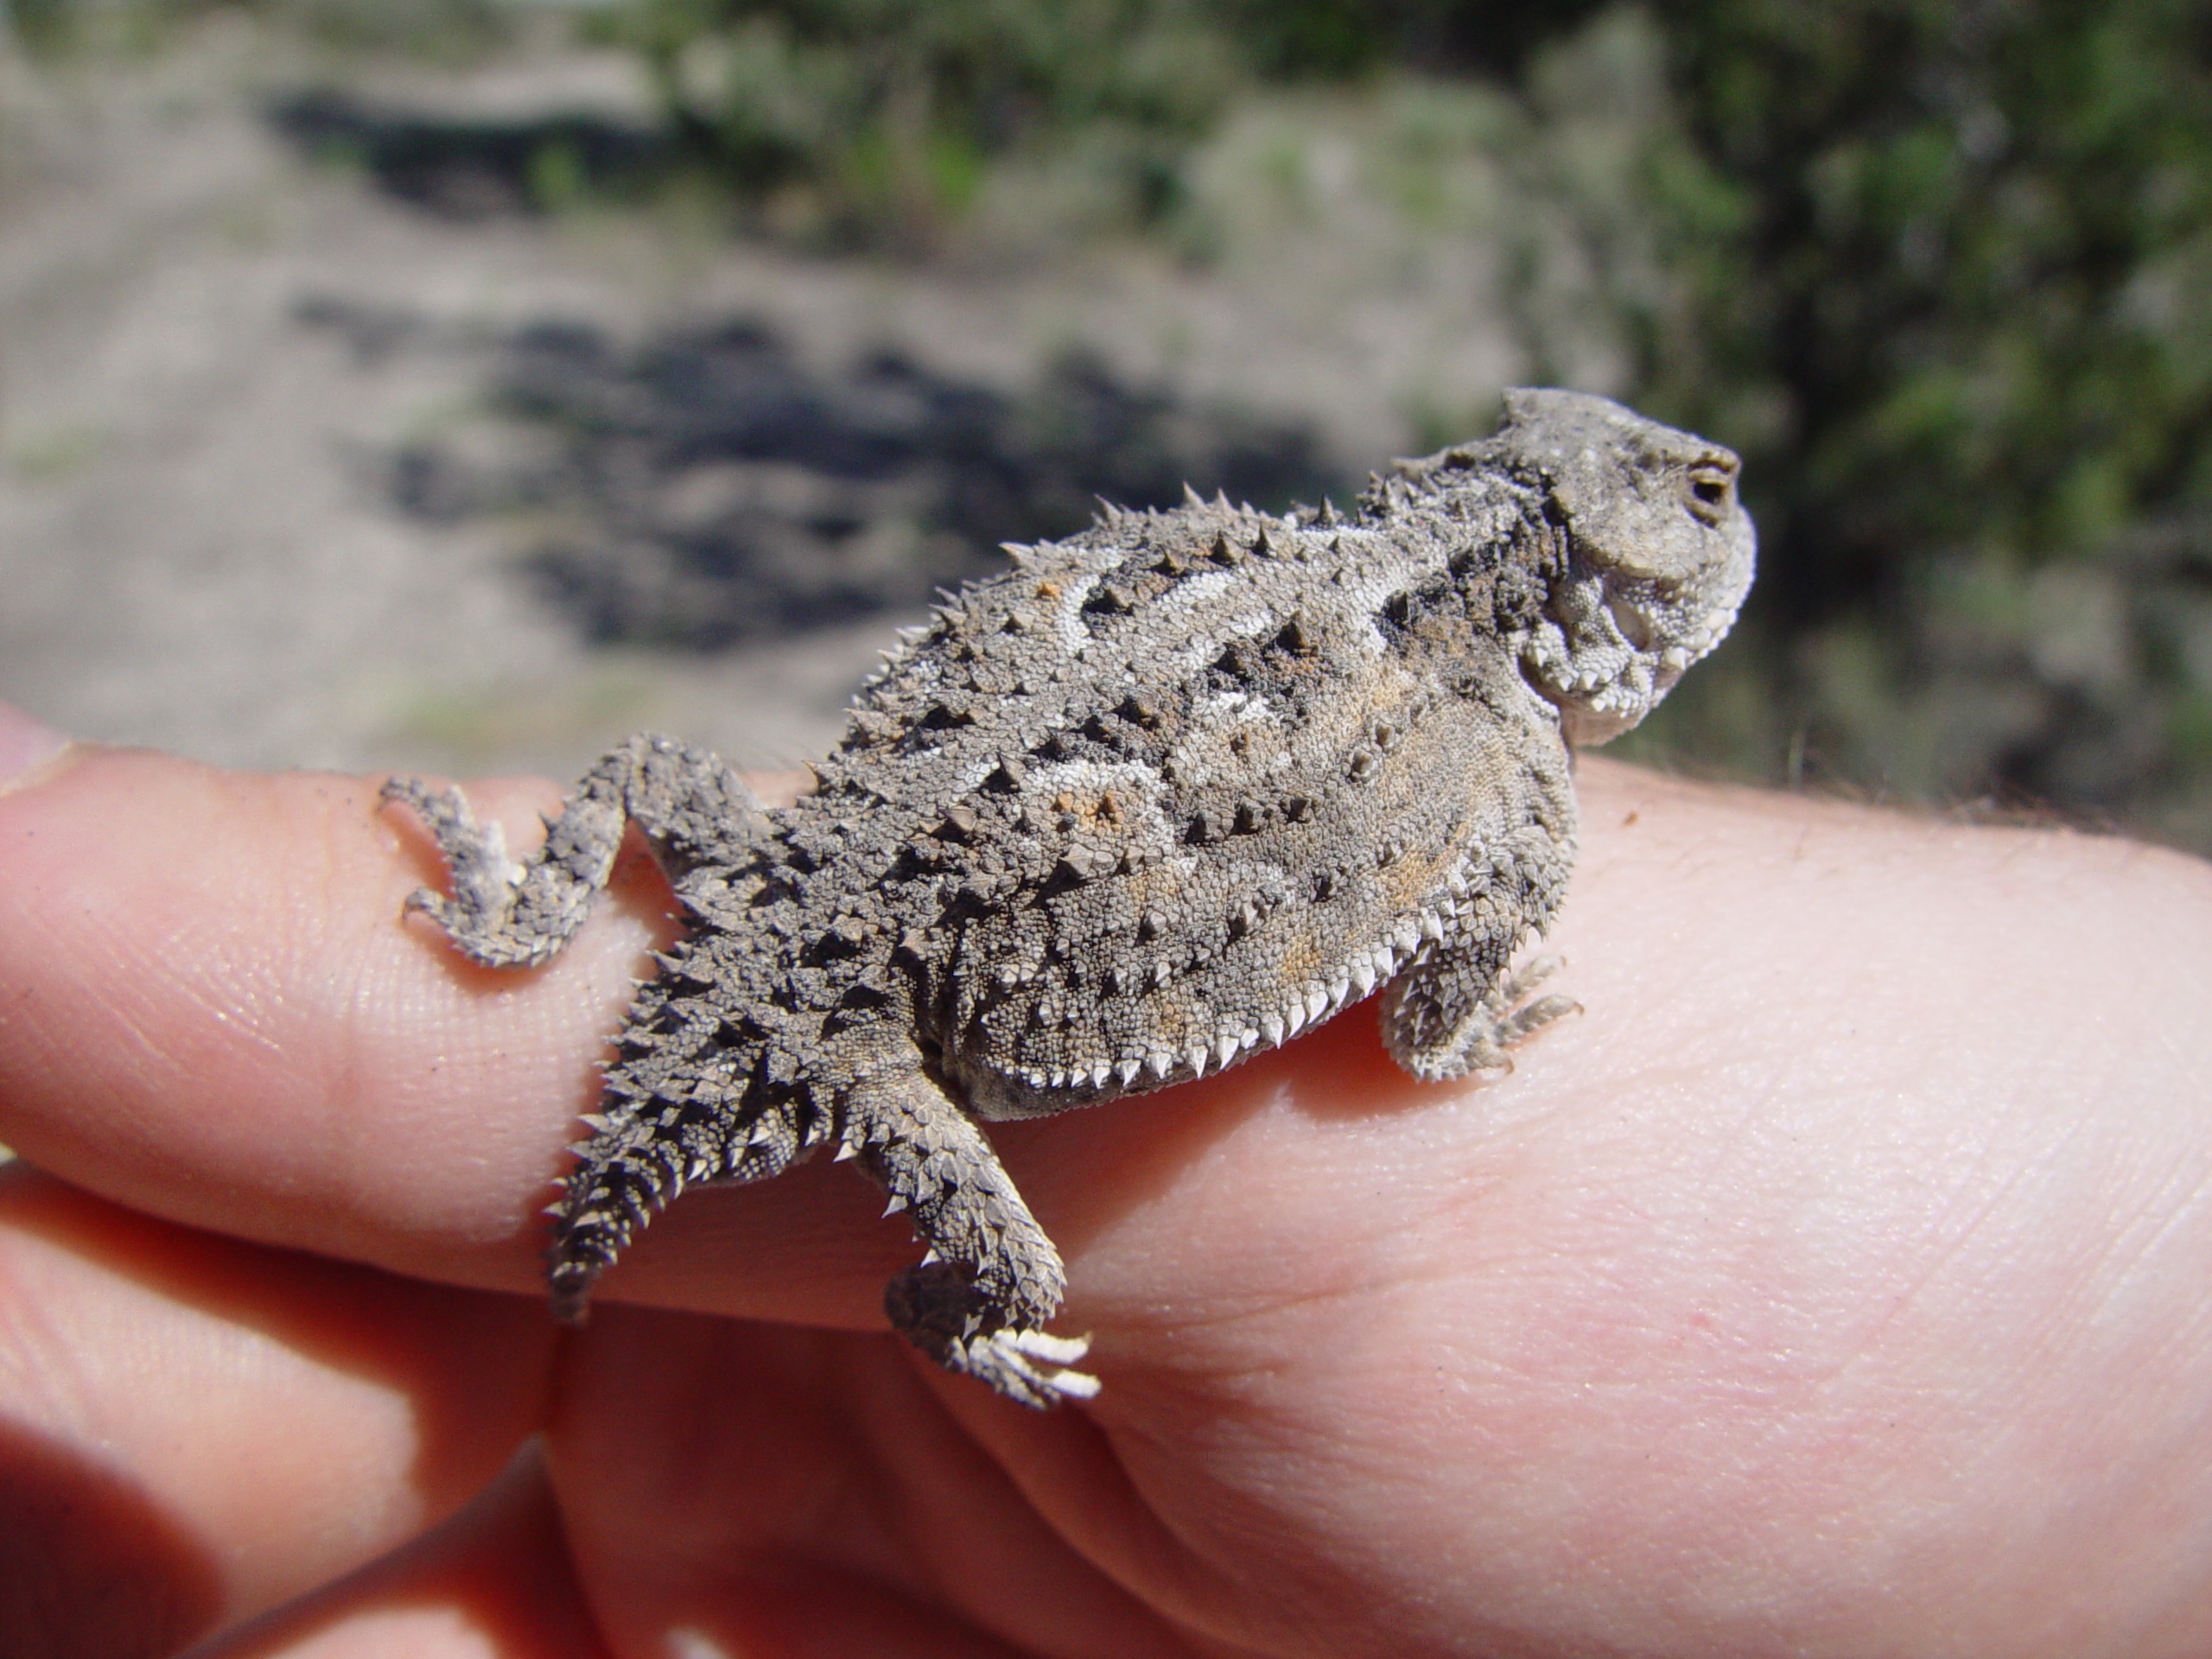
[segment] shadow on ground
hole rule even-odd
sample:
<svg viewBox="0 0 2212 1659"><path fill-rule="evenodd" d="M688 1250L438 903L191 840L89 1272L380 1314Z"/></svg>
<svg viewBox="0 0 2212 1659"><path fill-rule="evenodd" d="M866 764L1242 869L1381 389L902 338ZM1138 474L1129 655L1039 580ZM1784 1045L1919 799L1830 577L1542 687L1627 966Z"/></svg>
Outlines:
<svg viewBox="0 0 2212 1659"><path fill-rule="evenodd" d="M521 531L525 571L590 640L713 649L921 606L936 590L1005 567L999 544L1064 537L1089 524L1099 498L1131 506L1172 506L1189 485L1276 510L1343 489L1306 430L1131 387L1089 359L1064 358L1023 392L1010 396L884 353L838 373L810 369L768 328L738 321L620 343L589 326L545 323L486 340L482 426L407 446L385 459L381 486L406 513L447 524L503 514ZM409 319L326 300L302 308L302 321L337 331L365 356L406 348Z"/></svg>
<svg viewBox="0 0 2212 1659"><path fill-rule="evenodd" d="M586 200L601 202L637 199L666 179L679 161L678 147L668 134L646 125L587 112L557 112L506 120L445 118L369 101L340 91L315 88L274 99L265 112L271 127L296 149L327 164L359 169L386 194L427 213L463 221L509 213L547 213Z"/></svg>

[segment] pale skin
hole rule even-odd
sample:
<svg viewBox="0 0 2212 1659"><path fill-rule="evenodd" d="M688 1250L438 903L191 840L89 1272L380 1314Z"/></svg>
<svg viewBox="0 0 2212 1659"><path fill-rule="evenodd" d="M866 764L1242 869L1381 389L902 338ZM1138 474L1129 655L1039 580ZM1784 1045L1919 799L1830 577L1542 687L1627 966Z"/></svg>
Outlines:
<svg viewBox="0 0 2212 1659"><path fill-rule="evenodd" d="M374 810L376 779L223 774L155 755L75 748L45 760L0 798L0 1137L26 1158L0 1176L0 1615L42 1653L372 1656L843 1656L2188 1654L2212 1643L2212 868L2172 853L2050 831L1968 828L1810 800L1692 785L1586 759L1583 858L1551 944L1568 963L1550 988L1581 1002L1487 1085L1414 1084L1387 1060L1367 1007L1218 1078L992 1135L1070 1263L1065 1331L1091 1332L1098 1401L1040 1416L921 1362L881 1326L880 1286L915 1248L868 1184L823 1161L757 1188L687 1197L605 1281L589 1325L559 1334L542 1307L537 1216L644 949L667 925L656 876L638 857L563 957L519 977L467 967L401 903L435 868L416 826ZM558 791L534 781L468 786L520 846ZM0 720L0 760L43 746Z"/></svg>

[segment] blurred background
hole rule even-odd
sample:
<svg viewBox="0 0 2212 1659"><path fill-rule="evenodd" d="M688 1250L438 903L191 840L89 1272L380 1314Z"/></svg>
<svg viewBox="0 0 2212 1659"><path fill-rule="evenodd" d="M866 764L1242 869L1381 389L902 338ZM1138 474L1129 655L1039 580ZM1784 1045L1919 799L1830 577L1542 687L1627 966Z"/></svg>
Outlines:
<svg viewBox="0 0 2212 1659"><path fill-rule="evenodd" d="M1552 383L1608 393L1738 448L1763 538L1761 579L1740 631L1622 750L1698 772L2102 825L2212 851L2212 4L2186 0L1683 0L1537 5L1430 0L0 0L0 694L77 733L245 765L545 771L563 777L640 725L680 731L750 765L791 765L830 743L850 688L936 588L995 568L996 546L1079 528L1095 498L1166 505L1187 480L1270 507L1355 493L1369 467L1490 429L1504 385Z"/></svg>

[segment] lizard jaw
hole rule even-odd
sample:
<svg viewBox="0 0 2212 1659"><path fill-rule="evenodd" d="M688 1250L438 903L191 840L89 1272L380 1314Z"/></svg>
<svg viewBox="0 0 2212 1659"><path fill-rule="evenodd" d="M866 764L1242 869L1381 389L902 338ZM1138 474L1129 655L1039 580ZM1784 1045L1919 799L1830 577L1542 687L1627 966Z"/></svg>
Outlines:
<svg viewBox="0 0 2212 1659"><path fill-rule="evenodd" d="M1602 743L1637 724L1690 666L1720 642L1734 621L1742 591L1719 595L1718 602L1690 584L1675 584L1585 569L1575 570L1555 591L1554 602L1517 640L1522 669L1537 691L1557 708L1566 735L1580 747Z"/></svg>

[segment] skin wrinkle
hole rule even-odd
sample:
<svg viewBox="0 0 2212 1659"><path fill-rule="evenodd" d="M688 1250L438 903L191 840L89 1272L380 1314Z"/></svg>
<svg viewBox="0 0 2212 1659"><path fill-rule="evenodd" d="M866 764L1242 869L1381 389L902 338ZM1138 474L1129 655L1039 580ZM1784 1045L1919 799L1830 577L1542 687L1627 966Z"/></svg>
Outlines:
<svg viewBox="0 0 2212 1659"><path fill-rule="evenodd" d="M2186 1177L2181 1168L2173 1169L2171 1184L2183 1186L2189 1195L2182 1204L2155 1206L2164 1213L2151 1224L2148 1236L2137 1239L2127 1236L2140 1230L2125 1224L2126 1211L2115 1205L2112 1217L2122 1224L2103 1259L2108 1264L2118 1264L2120 1271L2099 1297L2100 1305L2107 1308L2120 1300L2129 1288L2145 1279L2160 1247L2172 1242L2188 1224L2203 1225L2207 1206L2212 1206L2212 1167L2202 1167ZM2207 1324L2212 1324L2212 1313L2207 1313Z"/></svg>
<svg viewBox="0 0 2212 1659"><path fill-rule="evenodd" d="M1917 1304L1934 1291L1948 1268L1965 1254L2007 1194L2005 1189L2019 1178L2016 1171L1995 1189L1970 1197L1962 1186L1952 1186L1941 1214L1925 1219L1917 1230L1924 1236L1942 1236L1946 1240L1934 1255L1916 1259L1914 1277L1887 1290L1875 1319L1857 1328L1853 1342L1834 1367L1815 1380L1816 1392L1853 1381L1852 1372L1870 1349L1877 1349L1891 1324L1918 1313ZM1975 1161L1986 1166L1990 1157L1986 1141Z"/></svg>
<svg viewBox="0 0 2212 1659"><path fill-rule="evenodd" d="M1942 1200L1939 1211L1922 1217L1916 1230L1923 1238L1942 1241L1931 1252L1925 1245L1916 1256L1913 1276L1889 1288L1877 1319L1856 1334L1843 1363L1825 1380L1831 1388L1850 1381L1853 1368L1864 1366L1866 1353L1878 1351L1892 1324L1908 1319L1926 1319L1923 1304L1931 1297L1955 1297L1959 1289L1949 1283L1953 1268L1974 1249L1984 1232L2037 1166L2029 1160L2006 1159L2002 1174L1993 1186L1978 1178L2000 1157L1994 1146L2000 1127L1993 1122L1974 1147L1971 1158L1975 1180L1951 1179L1929 1190Z"/></svg>
<svg viewBox="0 0 2212 1659"><path fill-rule="evenodd" d="M925 1441L919 1413L906 1411L862 1414L863 1434L893 1485L899 1524L918 1548L934 1595L958 1607L965 1619L1011 1642L1024 1635L1014 1621L993 1609L983 1583L963 1587L961 1578L977 1573L972 1550L957 1557L947 1554L951 1532L940 1512L949 1493L957 1509L976 1510L980 1487L1002 1509L1012 1510L1019 1492L1009 1475L973 1438L957 1429ZM1022 1592L1000 1597L1002 1607L1042 1606L1041 1622L1054 1631L1054 1653L1088 1654L1101 1659L1139 1659L1147 1652L1168 1656L1190 1651L1183 1643L1166 1637L1128 1590L1101 1573L1055 1531L1052 1535L1062 1556L1052 1592L1041 1599ZM1013 1562L995 1559L1010 1554L1007 1535L983 1531L993 1567L1010 1575L1006 1584L1019 1590L1027 1578ZM945 1453L927 1460L899 1458L901 1445L936 1443ZM901 1402L919 1402L922 1396L901 1390Z"/></svg>
<svg viewBox="0 0 2212 1659"><path fill-rule="evenodd" d="M894 1420L902 1416L918 1448L935 1445L934 1425L919 1422L899 1408L907 1397L904 1376L880 1382L871 1376L847 1381L842 1388L846 1419L855 1426L851 1446L840 1463L836 1491L823 1493L824 1509L839 1516L836 1523L813 1529L837 1541L837 1556L822 1563L849 1573L855 1570L915 1599L944 1599L945 1588L925 1560L916 1559L910 1516L900 1512L910 1504L921 1474L918 1458L902 1478L897 1467ZM868 1541L863 1552L853 1549L855 1531ZM961 1615L973 1622L972 1611L954 1602Z"/></svg>
<svg viewBox="0 0 2212 1659"><path fill-rule="evenodd" d="M1245 1523L1239 1516L1207 1516L1200 1510L1162 1505L1156 1501L1160 1482L1131 1469L1131 1487L1160 1517L1159 1549L1177 1555L1177 1571L1167 1579L1187 1580L1194 1592L1185 1600L1163 1592L1160 1575L1145 1581L1148 1599L1201 1639L1233 1645L1254 1621L1226 1619L1210 1605L1217 1599L1211 1580L1218 1579L1238 1584L1245 1594L1267 1597L1274 1603L1256 1635L1266 1650L1279 1650L1284 1630L1325 1621L1284 1610L1293 1596L1314 1608L1352 1590L1354 1598L1339 1605L1357 1605L1357 1586L1349 1569L1311 1555L1281 1561L1266 1585L1239 1579L1239 1544L1248 1541L1258 1546L1252 1554L1271 1554L1277 1541L1268 1528ZM1293 1643L1290 1651L1302 1650L1303 1643Z"/></svg>
<svg viewBox="0 0 2212 1659"><path fill-rule="evenodd" d="M1109 1580L1131 1592L1167 1621L1174 1635L1204 1651L1262 1652L1243 1643L1224 1619L1209 1616L1211 1557L1190 1535L1193 1525L1147 1501L1146 1486L1132 1463L1145 1453L1168 1461L1180 1455L1146 1432L1142 1409L1097 1408L1095 1421L1065 1414L1036 1422L988 1411L936 1382L935 1390L969 1432L997 1459L1046 1524L1096 1566ZM1046 1443L1077 1449L1073 1459L1085 1472L1086 1503L1073 1507L1062 1501L1060 1490L1039 1480L1044 1464L1032 1455ZM1128 1394L1141 1395L1147 1382L1141 1376L1131 1380Z"/></svg>
<svg viewBox="0 0 2212 1659"><path fill-rule="evenodd" d="M561 1521L545 1486L541 1460L526 1450L458 1513L352 1575L192 1651L195 1659L622 1659L594 1628L569 1567Z"/></svg>
<svg viewBox="0 0 2212 1659"><path fill-rule="evenodd" d="M1336 1323L1338 1329L1358 1329L1360 1313L1358 1303L1362 1290L1375 1288L1382 1279L1374 1269L1353 1274L1358 1262L1367 1259L1362 1255L1345 1257L1340 1266L1332 1264L1338 1275L1338 1281L1287 1299L1273 1299L1263 1304L1222 1313L1184 1318L1179 1323L1186 1328L1202 1328L1216 1334L1233 1319L1268 1319L1300 1307L1317 1312L1340 1302L1349 1307L1351 1318ZM1377 1241L1377 1248L1387 1250L1395 1247L1404 1234L1399 1233ZM1440 1196L1447 1199L1459 1184L1449 1182L1440 1186ZM1417 1281L1421 1276L1417 1268L1404 1274L1407 1282ZM1264 1183L1271 1190L1280 1190L1284 1183L1279 1178ZM1326 1329L1331 1322L1317 1318L1308 1322ZM1285 1206L1294 1211L1294 1203Z"/></svg>
<svg viewBox="0 0 2212 1659"><path fill-rule="evenodd" d="M729 1573L756 1578L772 1566L850 1586L856 1580L916 1605L950 1605L978 1630L1004 1626L1007 1608L1024 1605L1024 1598L1001 1599L999 1611L969 1605L931 1571L926 1551L916 1555L902 1512L908 1497L929 1486L932 1449L954 1454L969 1441L931 1408L921 1381L898 1356L871 1346L864 1364L828 1370L823 1395L801 1405L787 1397L801 1379L775 1371L749 1373L738 1355L731 1409L784 1424L804 1440L817 1414L826 1432L837 1414L860 1426L853 1437L831 1440L827 1459L805 1477L805 1501L783 1492L747 1511L730 1512L715 1499L719 1477L710 1476L706 1489L680 1498L678 1512L699 1516L700 1539ZM1014 1499L1003 1476L988 1466L950 1478L944 1491L994 1509ZM646 1598L645 1618L680 1617L683 1599L706 1592L703 1582ZM1064 1586L1025 1599L1065 1621L1076 1615ZM627 1548L634 1533L619 1510L588 1522L588 1535L620 1525ZM707 1340L705 1322L677 1321L666 1326L673 1341ZM941 1506L933 1532L952 1535L963 1530L962 1510ZM664 1525L652 1535L658 1551L677 1541ZM1096 1652L1145 1651L1125 1643L1099 1644ZM632 1630L632 1615L618 1610L609 1614L619 1629ZM779 1465L791 1452L780 1446L767 1455ZM1083 1575L1093 1572L1071 1557L1068 1564ZM620 1391L620 1377L605 1378ZM589 1422L587 1434L604 1432Z"/></svg>

